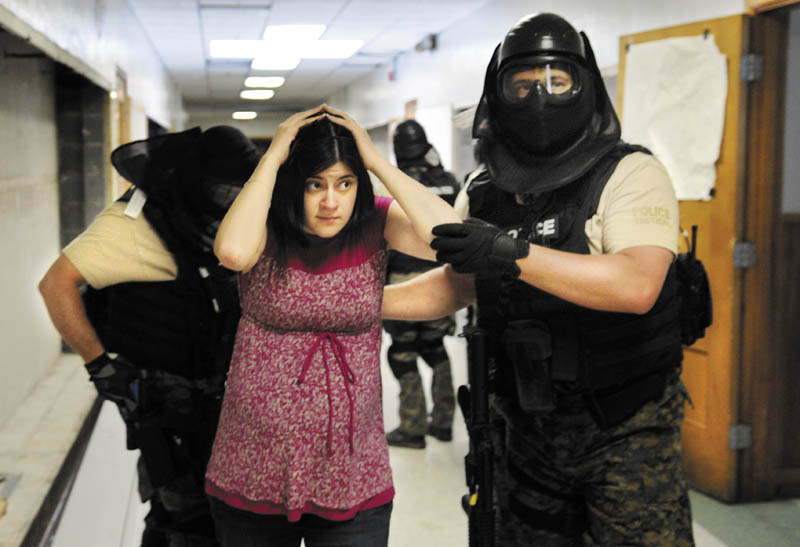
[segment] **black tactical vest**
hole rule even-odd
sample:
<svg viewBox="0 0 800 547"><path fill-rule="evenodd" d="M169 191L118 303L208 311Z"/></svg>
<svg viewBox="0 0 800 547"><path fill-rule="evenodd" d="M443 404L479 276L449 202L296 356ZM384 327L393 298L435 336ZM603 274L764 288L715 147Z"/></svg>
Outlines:
<svg viewBox="0 0 800 547"><path fill-rule="evenodd" d="M652 309L643 315L592 310L570 303L521 281L476 279L478 324L490 332L490 351L497 363L497 395L512 396L514 379L503 370L510 366L503 342L510 328L532 321L545 323L550 337L546 345L551 352L550 377L562 399L579 397L590 407L601 425L610 425L627 417L643 403L659 396L663 389L667 373L679 368L682 360L676 279L673 265L669 270L662 290ZM533 243L559 250L584 254L590 253L585 233L585 222L595 214L601 193L619 161L629 153L646 150L621 143L580 179L538 197L530 204L518 204L513 195L502 191L490 183L486 174L479 175L470 187L470 215L500 226L517 237L527 238Z"/></svg>
<svg viewBox="0 0 800 547"><path fill-rule="evenodd" d="M182 251L173 237L163 235L168 228L160 224L160 215L148 211L149 201L144 208L145 216L170 250L178 267L177 277L174 281L121 283L98 290L88 288L84 298L89 318L107 352L120 354L143 369L165 371L191 380L212 379L220 386L228 369L240 313L235 273L209 260L202 265Z"/></svg>

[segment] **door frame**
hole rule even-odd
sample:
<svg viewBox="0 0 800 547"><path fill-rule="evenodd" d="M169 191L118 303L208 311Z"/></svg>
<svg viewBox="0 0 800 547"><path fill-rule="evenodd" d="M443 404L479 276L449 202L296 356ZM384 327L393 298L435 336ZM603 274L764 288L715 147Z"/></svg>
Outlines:
<svg viewBox="0 0 800 547"><path fill-rule="evenodd" d="M782 441L783 400L780 395L785 391L779 360L781 343L786 335L777 316L775 303L780 296L775 290L777 247L780 235L783 143L783 120L786 78L786 54L788 47L788 19L786 10L764 12L750 19L750 52L763 57L762 77L748 85L748 128L744 239L753 242L756 249L756 266L743 271L744 308L741 343L741 366L739 422L752 425L752 447L740 452L737 501L759 501L774 498L785 479L779 472ZM796 2L761 2L777 7ZM800 483L800 476L793 482Z"/></svg>

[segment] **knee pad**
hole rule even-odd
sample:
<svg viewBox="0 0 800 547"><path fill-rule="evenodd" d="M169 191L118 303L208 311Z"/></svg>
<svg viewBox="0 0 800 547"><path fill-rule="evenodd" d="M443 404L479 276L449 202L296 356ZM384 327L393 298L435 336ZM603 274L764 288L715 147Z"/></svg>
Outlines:
<svg viewBox="0 0 800 547"><path fill-rule="evenodd" d="M429 366L434 367L440 364L440 363L449 362L449 357L444 346L441 337L440 339L428 342L419 348L419 353L422 358Z"/></svg>
<svg viewBox="0 0 800 547"><path fill-rule="evenodd" d="M415 341L400 341L394 340L388 349L387 354L387 359L394 376L399 380L402 376L408 372L417 372L417 360L418 354Z"/></svg>

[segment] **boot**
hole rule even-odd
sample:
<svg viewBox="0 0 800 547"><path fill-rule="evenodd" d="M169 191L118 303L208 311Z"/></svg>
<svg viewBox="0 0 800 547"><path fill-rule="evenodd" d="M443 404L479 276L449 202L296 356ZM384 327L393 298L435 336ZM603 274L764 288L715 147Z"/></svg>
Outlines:
<svg viewBox="0 0 800 547"><path fill-rule="evenodd" d="M400 426L396 429L387 434L387 441L390 446L396 446L421 449L425 447L426 417L426 407L421 378L417 371L405 373L399 380L400 386L399 406Z"/></svg>
<svg viewBox="0 0 800 547"><path fill-rule="evenodd" d="M427 433L437 439L446 442L452 440L452 424L455 407L455 397L452 382L450 362L448 360L439 363L433 367L432 389L433 407Z"/></svg>

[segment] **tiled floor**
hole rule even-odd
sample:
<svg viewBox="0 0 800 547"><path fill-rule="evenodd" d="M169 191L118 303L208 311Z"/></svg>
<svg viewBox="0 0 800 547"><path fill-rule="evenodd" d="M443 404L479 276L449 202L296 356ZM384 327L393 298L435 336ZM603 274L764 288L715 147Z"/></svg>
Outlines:
<svg viewBox="0 0 800 547"><path fill-rule="evenodd" d="M72 445L96 394L93 386L88 380L80 358L72 355L64 357L52 368L52 372L34 388L24 402L0 429L0 473L21 474L21 479L8 499L7 514L0 519L0 547L15 547L20 544L61 466L66 454Z"/></svg>
<svg viewBox="0 0 800 547"><path fill-rule="evenodd" d="M38 387L30 399L0 434L0 471L21 471L25 477L11 497L8 515L0 520L0 547L16 547L24 535L26 526L35 513L68 447L92 399L92 389L75 357L66 357L43 386ZM70 498L53 541L52 547L136 547L141 533L142 520L147 508L138 501L135 487L134 454L125 451L123 426L114 408L107 403L102 410ZM460 412L456 417L453 442L447 444L430 439L425 450L391 448L390 453L397 493L391 526L390 547L467 546L467 523L460 506L460 497L465 492L463 462L467 439ZM726 505L693 491L692 498L696 544L701 547L800 547L800 500L787 500L769 503ZM384 386L384 416L387 430L397 426L397 384L384 360L382 367ZM462 340L450 337L446 343L452 359L455 385L466 382L465 353ZM427 387L430 383L430 368L420 365ZM66 412L69 405L75 406L76 412Z"/></svg>

